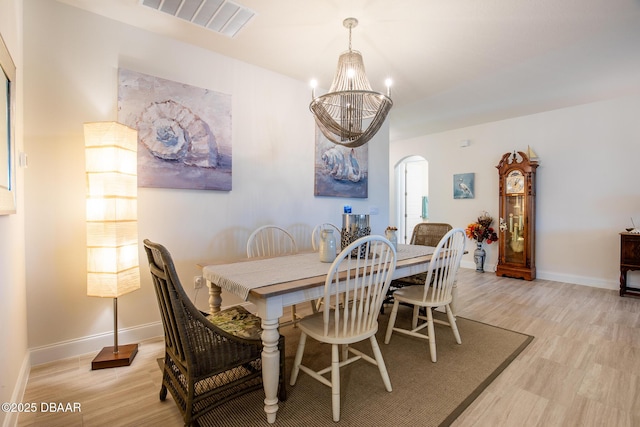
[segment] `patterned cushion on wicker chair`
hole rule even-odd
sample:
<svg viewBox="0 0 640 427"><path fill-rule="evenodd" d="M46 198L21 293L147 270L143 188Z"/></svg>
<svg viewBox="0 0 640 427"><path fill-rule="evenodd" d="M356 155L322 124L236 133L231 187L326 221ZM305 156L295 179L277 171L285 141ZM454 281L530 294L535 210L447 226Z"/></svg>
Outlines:
<svg viewBox="0 0 640 427"><path fill-rule="evenodd" d="M251 313L242 306L235 306L213 314L208 315L207 319L221 329L228 333L241 338L260 340L262 331L261 326L261 319L257 316Z"/></svg>

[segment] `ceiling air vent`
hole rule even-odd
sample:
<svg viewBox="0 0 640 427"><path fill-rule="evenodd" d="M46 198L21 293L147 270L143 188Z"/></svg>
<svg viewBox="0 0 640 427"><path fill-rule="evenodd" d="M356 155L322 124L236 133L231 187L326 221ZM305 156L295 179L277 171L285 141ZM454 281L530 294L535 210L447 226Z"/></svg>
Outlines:
<svg viewBox="0 0 640 427"><path fill-rule="evenodd" d="M169 14L232 38L236 36L239 32L254 16L255 12L231 1L221 0L142 0L142 4L152 8Z"/></svg>

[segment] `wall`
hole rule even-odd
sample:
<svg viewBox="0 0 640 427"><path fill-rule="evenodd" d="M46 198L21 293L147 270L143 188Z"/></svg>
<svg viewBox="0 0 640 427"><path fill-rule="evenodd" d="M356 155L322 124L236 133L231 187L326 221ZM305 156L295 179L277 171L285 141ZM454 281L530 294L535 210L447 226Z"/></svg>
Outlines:
<svg viewBox="0 0 640 427"><path fill-rule="evenodd" d="M631 216L640 228L640 188L637 184L637 163L640 156L640 130L637 113L640 109L640 94L628 96L430 135L403 141L392 141L390 148L390 168L409 155L420 155L429 161L430 199L430 220L434 222L448 222L457 227L464 227L475 219L481 211L486 210L497 220L498 208L498 175L495 167L505 152L526 151L530 145L540 158L537 176L536 264L539 278L614 289L619 287L619 233L631 225ZM475 172L476 198L467 200L454 200L452 194L452 174ZM497 261L497 244L485 245L488 253L487 267L494 272ZM465 266L472 267L473 261L471 253L464 257ZM631 283L638 283L638 275L630 273ZM461 140L471 140L469 147L460 147Z"/></svg>
<svg viewBox="0 0 640 427"><path fill-rule="evenodd" d="M119 67L232 95L233 147L233 189L229 192L139 188L139 239L147 238L164 244L172 253L185 288L201 309L208 309L206 288L195 294L192 278L200 273L196 263L214 259L244 256L247 237L254 228L271 222L292 230L303 248L310 248L310 231L319 222L341 223L342 204L350 203L356 212L367 212L374 206L381 212L372 218L372 230L382 233L388 224L388 125L369 144L369 199L314 198L314 122L308 110L310 92L308 84L61 4L44 0L36 0L25 3L25 145L30 159L27 180L27 272L29 339L34 364L78 353L95 351L112 343L113 318L112 300L86 297L85 214L85 188L83 122L117 119L117 71ZM142 289L119 298L120 343L163 334L144 252L140 247ZM223 305L235 301L228 295L223 295Z"/></svg>
<svg viewBox="0 0 640 427"><path fill-rule="evenodd" d="M23 394L29 368L29 357L27 342L26 288L25 277L25 241L24 170L16 165L16 179L15 186L17 207L16 214L0 216L0 326L0 341L3 350L0 354L0 402L20 402ZM14 163L17 160L16 152L23 151L23 77L22 2L17 0L0 0L0 33L11 55L16 68L16 74L15 137ZM4 426L12 425L17 419L17 414L1 411L0 416L0 424Z"/></svg>

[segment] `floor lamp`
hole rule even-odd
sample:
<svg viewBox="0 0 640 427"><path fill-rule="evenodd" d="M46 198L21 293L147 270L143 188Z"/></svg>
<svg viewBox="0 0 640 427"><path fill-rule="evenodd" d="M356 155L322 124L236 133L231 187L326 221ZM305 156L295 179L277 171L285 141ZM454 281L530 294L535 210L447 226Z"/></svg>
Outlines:
<svg viewBox="0 0 640 427"><path fill-rule="evenodd" d="M87 189L86 212L87 244L87 295L114 298L114 346L104 347L92 362L92 370L130 365L138 351L138 344L118 345L117 297L140 288L140 278L138 258L137 211L137 131L116 122L95 122L84 124Z"/></svg>

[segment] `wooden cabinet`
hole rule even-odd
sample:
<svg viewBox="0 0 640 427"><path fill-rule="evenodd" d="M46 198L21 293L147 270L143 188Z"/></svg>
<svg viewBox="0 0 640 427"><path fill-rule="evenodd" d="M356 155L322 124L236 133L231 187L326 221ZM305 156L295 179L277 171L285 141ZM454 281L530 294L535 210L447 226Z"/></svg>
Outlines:
<svg viewBox="0 0 640 427"><path fill-rule="evenodd" d="M535 199L536 195L535 176L538 165L537 161L531 161L524 152L505 153L497 167L499 174L499 228L500 232L498 241L499 249L498 263L496 269L496 275L531 280L536 278L535 255Z"/></svg>
<svg viewBox="0 0 640 427"><path fill-rule="evenodd" d="M640 270L640 234L636 233L620 233L621 238L620 261L620 296L630 295L631 296L640 296L640 289L626 286L627 272L629 271Z"/></svg>

